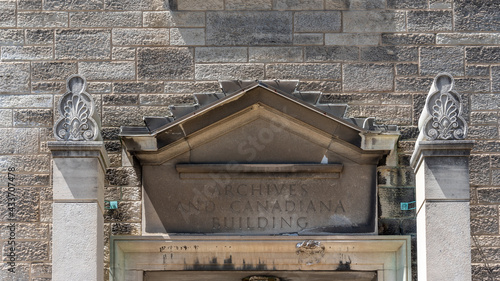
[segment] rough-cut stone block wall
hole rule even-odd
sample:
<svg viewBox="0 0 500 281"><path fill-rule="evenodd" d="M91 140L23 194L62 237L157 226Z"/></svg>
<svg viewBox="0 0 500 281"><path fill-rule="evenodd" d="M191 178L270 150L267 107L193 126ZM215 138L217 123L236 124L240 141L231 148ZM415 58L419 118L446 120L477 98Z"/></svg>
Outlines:
<svg viewBox="0 0 500 281"><path fill-rule="evenodd" d="M120 200L118 211L108 211L106 218L106 235L141 235L141 199L140 172L127 164L122 164L121 145L117 134L119 125L142 125L142 116L169 115L168 104L193 103L192 93L218 91L217 79L301 79L300 90L319 90L325 92L324 101L350 104L347 116L374 116L382 123L399 125L402 132L398 166L381 167L379 171L379 230L381 234L415 234L415 211L400 211L400 202L414 201L414 176L408 165L417 133L417 121L434 75L445 70L456 77L456 89L463 95L465 115L470 123L470 138L478 140L471 159L471 203L473 266L474 280L486 280L489 274L500 275L499 207L500 203L500 144L498 134L500 91L500 0L144 0L0 0L0 227L0 238L5 256L9 234L5 227L9 224L7 204L8 167L15 167L17 262L15 274L9 273L7 264L0 267L1 280L50 280L51 246L51 205L50 158L46 142L53 139L54 105L65 90L65 78L74 73L85 75L102 116L104 136L112 164L107 173L106 200Z"/></svg>

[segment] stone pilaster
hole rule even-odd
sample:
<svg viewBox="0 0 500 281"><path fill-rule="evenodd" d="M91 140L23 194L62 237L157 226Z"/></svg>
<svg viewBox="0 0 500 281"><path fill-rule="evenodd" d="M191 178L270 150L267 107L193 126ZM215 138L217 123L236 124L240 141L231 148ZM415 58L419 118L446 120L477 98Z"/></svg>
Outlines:
<svg viewBox="0 0 500 281"><path fill-rule="evenodd" d="M102 281L104 277L103 231L104 205L104 180L106 169L109 165L109 160L100 133L100 123L98 117L95 113L95 105L91 96L85 92L86 82L82 76L74 75L69 78L67 84L68 92L63 95L58 106L60 116L54 127L54 133L58 141L49 142L48 146L52 153L53 165L53 214L52 281L78 280Z"/></svg>
<svg viewBox="0 0 500 281"><path fill-rule="evenodd" d="M72 142L57 141L49 143L53 159L53 226L52 277L54 281L73 280L103 280L103 225L104 203L103 196L105 171L109 161L102 141Z"/></svg>
<svg viewBox="0 0 500 281"><path fill-rule="evenodd" d="M470 212L469 155L475 141L465 140L467 132L467 125L461 115L462 111L460 96L453 90L454 82L453 78L447 74L440 74L435 79L427 98L424 110L419 121L420 134L410 163L416 174L417 245L418 280L471 280Z"/></svg>
<svg viewBox="0 0 500 281"><path fill-rule="evenodd" d="M470 264L471 258L470 237L469 180L468 157L473 146L473 141L441 141L421 141L413 154L412 165L416 174L417 239L418 275L419 280L471 280L471 268Z"/></svg>

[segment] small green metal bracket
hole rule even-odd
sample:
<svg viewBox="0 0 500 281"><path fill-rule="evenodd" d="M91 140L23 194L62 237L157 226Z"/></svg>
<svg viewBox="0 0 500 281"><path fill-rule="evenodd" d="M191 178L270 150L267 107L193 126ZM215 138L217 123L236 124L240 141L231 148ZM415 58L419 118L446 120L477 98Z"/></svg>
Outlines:
<svg viewBox="0 0 500 281"><path fill-rule="evenodd" d="M410 209L409 205L412 204L416 203L416 201L412 201L410 202L401 202L400 205L400 209L404 211L411 210L413 210L417 208L415 207L411 207Z"/></svg>

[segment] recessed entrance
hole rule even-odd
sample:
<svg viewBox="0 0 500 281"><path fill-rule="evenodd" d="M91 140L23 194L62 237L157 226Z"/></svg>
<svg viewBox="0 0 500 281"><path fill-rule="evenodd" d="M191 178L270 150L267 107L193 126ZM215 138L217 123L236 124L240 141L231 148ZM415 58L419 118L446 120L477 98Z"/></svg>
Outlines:
<svg viewBox="0 0 500 281"><path fill-rule="evenodd" d="M173 271L171 272L144 272L144 281L176 281L180 280L187 281L197 281L201 280L208 281L373 281L377 280L377 272L342 272L320 271L220 271L216 272L212 271Z"/></svg>

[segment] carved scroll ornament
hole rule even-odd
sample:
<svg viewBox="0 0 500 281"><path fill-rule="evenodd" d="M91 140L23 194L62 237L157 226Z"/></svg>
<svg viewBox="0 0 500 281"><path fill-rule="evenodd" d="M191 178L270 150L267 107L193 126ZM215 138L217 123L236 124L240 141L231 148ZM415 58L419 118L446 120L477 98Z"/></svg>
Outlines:
<svg viewBox="0 0 500 281"><path fill-rule="evenodd" d="M419 139L426 140L459 140L464 139L467 135L467 126L466 122L462 116L462 102L459 94L453 90L454 84L454 80L452 76L446 73L437 75L427 97L425 106L419 121L419 128L421 132Z"/></svg>
<svg viewBox="0 0 500 281"><path fill-rule="evenodd" d="M85 78L79 75L72 75L67 80L67 91L60 100L58 105L58 109L60 116L54 126L54 132L56 139L67 141L83 141L96 140L99 136L99 126L94 118L95 108L95 104L92 97L86 92L86 82Z"/></svg>

